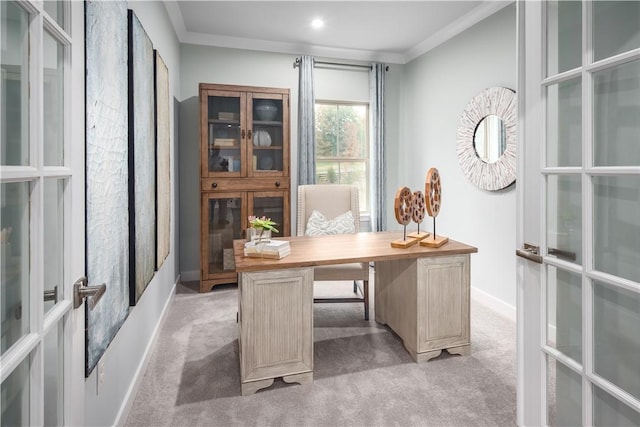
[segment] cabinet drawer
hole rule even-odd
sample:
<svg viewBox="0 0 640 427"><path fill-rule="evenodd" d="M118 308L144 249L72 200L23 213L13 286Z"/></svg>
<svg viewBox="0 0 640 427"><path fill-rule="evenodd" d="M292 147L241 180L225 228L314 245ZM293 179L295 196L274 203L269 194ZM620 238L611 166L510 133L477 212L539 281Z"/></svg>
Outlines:
<svg viewBox="0 0 640 427"><path fill-rule="evenodd" d="M220 178L205 178L201 179L201 191L262 191L288 189L289 187L289 177L275 177L273 178L244 178L240 179Z"/></svg>

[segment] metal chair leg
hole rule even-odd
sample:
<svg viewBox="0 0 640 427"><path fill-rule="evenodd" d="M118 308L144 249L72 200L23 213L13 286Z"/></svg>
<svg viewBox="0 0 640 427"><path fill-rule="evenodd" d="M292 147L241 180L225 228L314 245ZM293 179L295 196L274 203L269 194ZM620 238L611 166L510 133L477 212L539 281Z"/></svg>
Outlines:
<svg viewBox="0 0 640 427"><path fill-rule="evenodd" d="M369 281L367 280L366 279L363 283L364 304L364 310L365 320L369 321Z"/></svg>

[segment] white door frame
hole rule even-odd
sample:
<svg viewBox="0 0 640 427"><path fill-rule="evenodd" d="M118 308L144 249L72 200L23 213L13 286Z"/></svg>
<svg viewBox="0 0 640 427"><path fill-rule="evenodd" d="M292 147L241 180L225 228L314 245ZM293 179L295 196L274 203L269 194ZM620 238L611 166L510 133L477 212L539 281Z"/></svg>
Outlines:
<svg viewBox="0 0 640 427"><path fill-rule="evenodd" d="M519 257L517 262L518 368L517 425L547 425L547 355L558 361L582 378L582 425L593 425L593 387L598 386L613 398L640 413L640 401L594 372L593 350L594 312L593 306L594 280L607 283L616 288L639 292L638 284L632 281L597 271L593 266L593 238L590 230L593 224L593 180L595 176L640 175L640 166L593 166L592 135L594 99L592 73L640 59L640 49L635 49L594 63L592 57L592 1L582 1L582 63L580 67L546 78L546 47L545 10L547 2L517 0L518 44L518 126L520 143L517 176L517 248L529 243L540 247L540 264ZM546 87L574 77L581 77L582 133L582 167L547 167L545 163L546 153ZM547 255L546 175L569 174L580 176L582 187L582 264L578 265ZM547 344L546 284L547 266L557 267L580 275L582 279L582 363L575 362Z"/></svg>

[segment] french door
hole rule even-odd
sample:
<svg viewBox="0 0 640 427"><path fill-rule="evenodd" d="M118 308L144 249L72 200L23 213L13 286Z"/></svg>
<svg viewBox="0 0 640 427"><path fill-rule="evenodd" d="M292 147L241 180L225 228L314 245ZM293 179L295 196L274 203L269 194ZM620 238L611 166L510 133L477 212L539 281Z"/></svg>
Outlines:
<svg viewBox="0 0 640 427"><path fill-rule="evenodd" d="M1 332L0 366L1 380L1 425L81 425L84 421L84 310L73 310L73 284L84 272L84 53L83 2L57 1L1 1L0 6L1 77L0 94L0 122L1 136L0 159L0 249L1 291L0 298Z"/></svg>
<svg viewBox="0 0 640 427"><path fill-rule="evenodd" d="M518 79L520 151L518 176L518 274L518 425L569 425L640 426L640 1L580 1L518 1Z"/></svg>

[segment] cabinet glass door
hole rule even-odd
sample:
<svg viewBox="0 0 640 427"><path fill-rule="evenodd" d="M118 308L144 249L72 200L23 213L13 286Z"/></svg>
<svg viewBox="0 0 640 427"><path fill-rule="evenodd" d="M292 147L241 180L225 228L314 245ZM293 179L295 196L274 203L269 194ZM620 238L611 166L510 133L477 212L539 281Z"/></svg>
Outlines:
<svg viewBox="0 0 640 427"><path fill-rule="evenodd" d="M227 92L216 93L210 92L207 98L207 108L208 114L206 127L208 146L206 159L208 176L217 176L221 174L231 176L241 176L243 162L242 153L242 136L241 113L244 102L239 93Z"/></svg>
<svg viewBox="0 0 640 427"><path fill-rule="evenodd" d="M249 210L254 216L261 217L265 217L269 218L276 223L276 227L279 233L272 233L273 237L289 236L289 225L285 213L289 208L289 204L288 193L281 191L275 191L273 192L255 192L250 200Z"/></svg>
<svg viewBox="0 0 640 427"><path fill-rule="evenodd" d="M271 96L259 94L251 94L250 112L251 134L250 148L251 170L253 176L282 176L286 170L288 151L288 138L286 122L288 121L287 109L284 103L286 98L282 96Z"/></svg>
<svg viewBox="0 0 640 427"><path fill-rule="evenodd" d="M227 273L235 274L235 267L233 251L233 240L242 238L242 232L246 227L246 216L243 212L245 204L243 194L239 193L224 193L214 194L208 193L203 196L203 205L204 219L203 229L207 231L207 236L204 243L202 263L207 266L204 280L212 274Z"/></svg>

